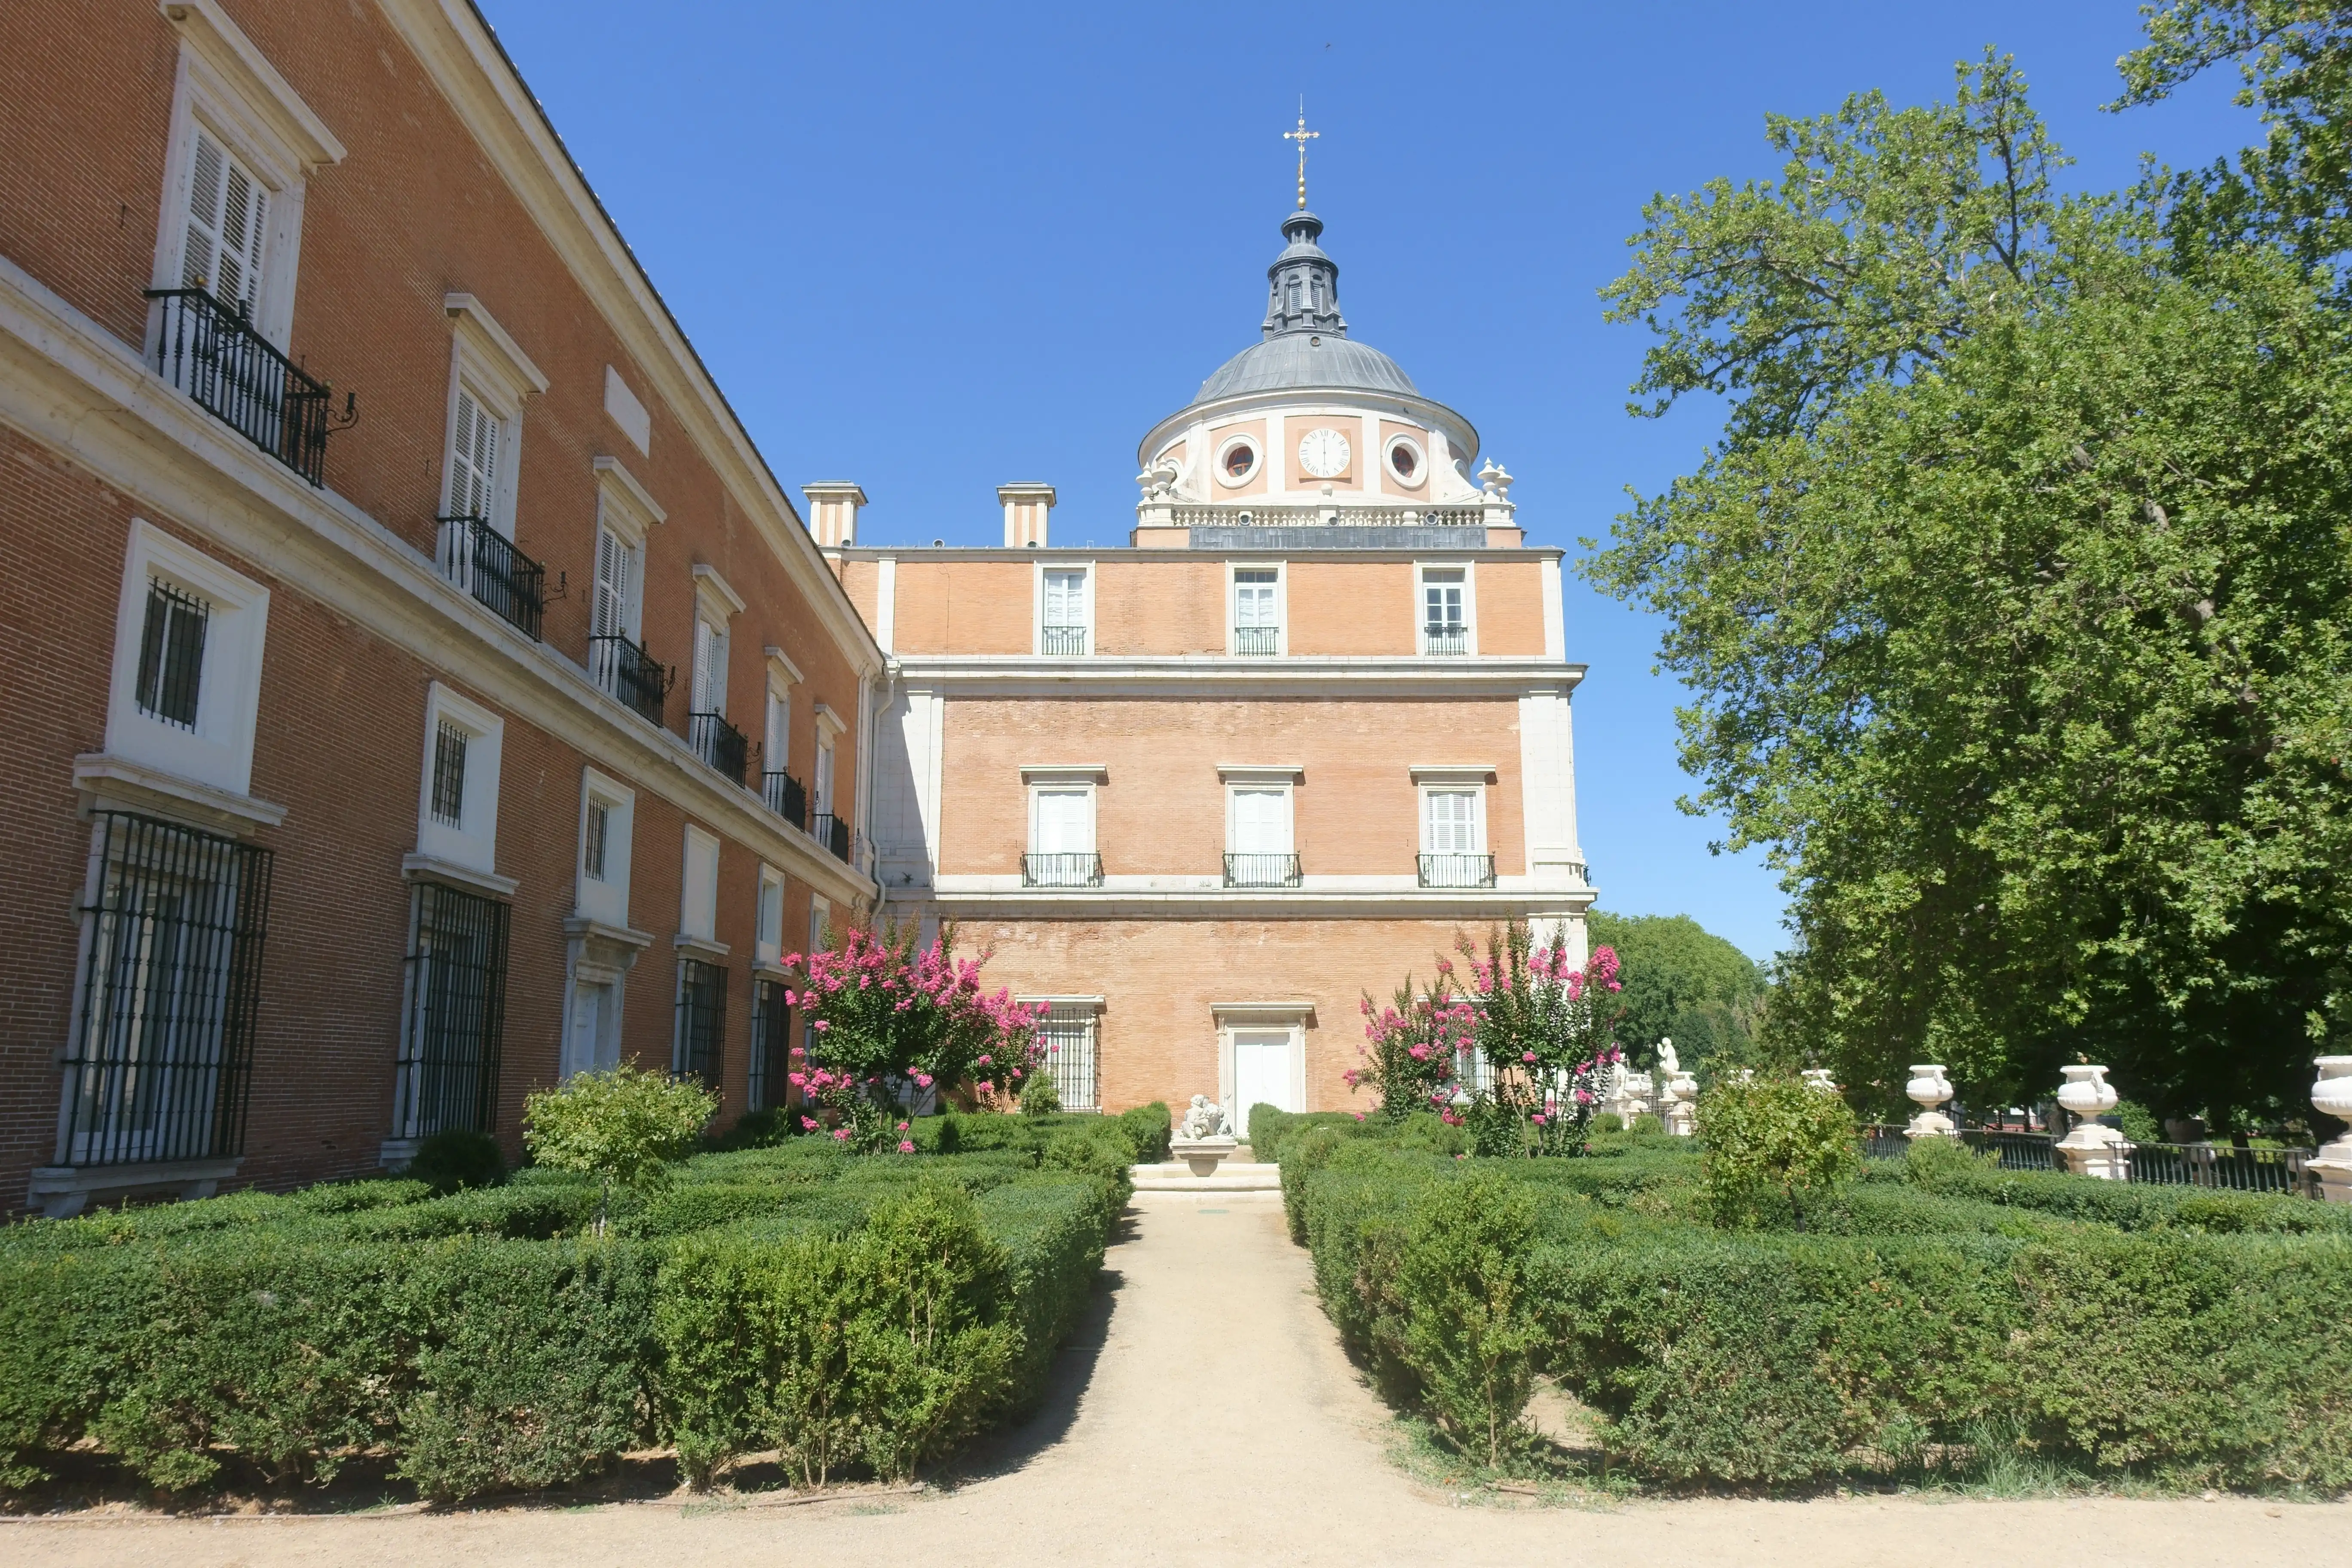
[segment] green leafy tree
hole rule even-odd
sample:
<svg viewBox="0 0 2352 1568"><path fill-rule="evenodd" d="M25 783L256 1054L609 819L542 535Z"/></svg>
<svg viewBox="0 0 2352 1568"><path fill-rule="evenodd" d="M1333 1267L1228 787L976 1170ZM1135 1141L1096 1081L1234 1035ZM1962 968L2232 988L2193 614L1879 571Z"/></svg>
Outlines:
<svg viewBox="0 0 2352 1568"><path fill-rule="evenodd" d="M604 1233L613 1186L656 1186L666 1179L669 1163L690 1153L718 1107L717 1099L695 1080L671 1079L625 1063L609 1069L577 1074L558 1087L528 1096L524 1110L524 1141L536 1161L544 1166L594 1175L602 1184L596 1231Z"/></svg>
<svg viewBox="0 0 2352 1568"><path fill-rule="evenodd" d="M1650 1066L1659 1039L1672 1038L1684 1068L1694 1071L1709 1062L1746 1063L1763 1009L1767 987L1761 968L1731 942L1709 932L1688 916L1623 916L1595 910L1587 917L1591 942L1612 948L1622 964L1622 1014L1615 1035L1636 1065Z"/></svg>
<svg viewBox="0 0 2352 1568"><path fill-rule="evenodd" d="M1654 203L1611 311L1657 331L1640 387L1653 412L1695 392L1730 399L1724 436L1698 469L1636 504L1584 568L1591 581L1665 617L1661 660L1690 686L1680 751L1701 785L1685 807L1726 816L1731 847L1762 846L1785 879L1797 933L1766 1027L1780 1054L1829 1061L1864 1099L1896 1097L1907 1061L1942 1059L1982 1099L2044 1093L2061 1063L2089 1054L2160 1113L2274 1114L2298 1095L2313 1045L2347 1017L2352 731L2352 406L2343 319L2292 258L2263 247L2209 247L2181 268L2150 195L2058 198L2049 180L2060 162L2007 61L1988 57L1948 104L1895 110L1870 94L1820 120L1769 121L1784 176Z"/></svg>
<svg viewBox="0 0 2352 1568"><path fill-rule="evenodd" d="M1769 1219L1784 1204L1797 1229L1804 1229L1804 1207L1860 1173L1859 1134L1853 1111L1839 1094L1815 1088L1794 1075L1757 1075L1722 1078L1702 1093L1697 1107L1697 1130L1704 1145L1701 1180L1720 1221L1747 1226Z"/></svg>

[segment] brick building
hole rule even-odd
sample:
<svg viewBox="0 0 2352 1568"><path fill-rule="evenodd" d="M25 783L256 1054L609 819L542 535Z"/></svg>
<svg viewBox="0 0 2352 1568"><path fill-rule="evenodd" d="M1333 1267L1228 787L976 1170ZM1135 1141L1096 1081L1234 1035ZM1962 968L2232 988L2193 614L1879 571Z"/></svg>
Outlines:
<svg viewBox="0 0 2352 1568"><path fill-rule="evenodd" d="M1583 667L1566 662L1559 550L1526 546L1501 469L1480 469L1477 432L1456 412L1423 395L1391 359L1348 336L1320 221L1306 209L1303 162L1298 210L1285 219L1261 339L1213 374L1192 402L1144 436L1138 521L1126 548L1069 549L1050 542L1051 487L1006 485L1002 548L898 548L858 543L858 487L812 487L812 524L890 661L890 686L876 734L872 828L886 910L959 921L968 946L994 950L991 978L1055 1006L1050 1025L1064 1104L1108 1108L1210 1092L1238 1113L1261 1101L1293 1110L1348 1107L1364 992L1384 1001L1410 970L1425 981L1457 937L1517 915L1581 956L1591 889L1576 827L1570 700Z"/></svg>
<svg viewBox="0 0 2352 1568"><path fill-rule="evenodd" d="M477 13L463 1L42 0L0 16L0 527L21 565L0 586L9 679L0 741L0 1201L67 1213L93 1197L290 1183L379 1167L440 1127L485 1127L514 1143L522 1096L570 1069L624 1058L707 1076L732 1115L777 1097L786 1030L777 959L826 915L875 903L857 825L885 659L801 520Z"/></svg>

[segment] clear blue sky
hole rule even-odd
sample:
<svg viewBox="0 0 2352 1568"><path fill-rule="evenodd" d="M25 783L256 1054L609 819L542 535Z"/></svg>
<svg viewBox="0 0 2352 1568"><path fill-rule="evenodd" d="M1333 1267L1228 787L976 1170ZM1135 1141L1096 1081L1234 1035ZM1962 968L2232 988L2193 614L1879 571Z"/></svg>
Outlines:
<svg viewBox="0 0 2352 1568"><path fill-rule="evenodd" d="M1994 44L2016 55L2083 187L2126 184L2145 150L2176 164L2202 163L2252 138L2221 80L2158 109L2101 114L2138 25L2132 0L1901 4L1187 5L780 5L769 0L481 0L502 39L784 484L854 478L871 497L862 536L872 542L998 542L997 483L1042 479L1059 488L1055 542L1123 542L1133 520L1135 443L1255 335L1294 174L1287 130L1302 92L1316 141L1308 175L1352 334L1395 356L1424 392L1462 410L1518 480L1514 493L1533 542L1567 547L1606 532L1629 485L1647 492L1692 464L1715 431L1709 408L1640 422L1622 411L1645 335L1601 323L1595 290L1622 269L1642 204L1654 193L1775 172L1760 132L1767 110L1812 114L1874 86L1901 103L1949 96L1953 63ZM1786 945L1780 890L1759 857L1711 856L1720 826L1675 810L1675 681L1651 674L1658 625L1570 581L1569 655L1591 667L1576 701L1581 836L1606 909L1691 915L1760 958Z"/></svg>

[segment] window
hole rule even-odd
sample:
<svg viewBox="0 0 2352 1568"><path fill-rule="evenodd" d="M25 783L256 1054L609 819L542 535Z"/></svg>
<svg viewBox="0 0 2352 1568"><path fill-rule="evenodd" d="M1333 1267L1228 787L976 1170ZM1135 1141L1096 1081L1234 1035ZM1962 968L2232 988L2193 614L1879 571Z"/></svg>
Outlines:
<svg viewBox="0 0 2352 1568"><path fill-rule="evenodd" d="M500 426L484 400L472 387L460 381L456 393L446 504L449 516L492 521L498 492L497 476Z"/></svg>
<svg viewBox="0 0 2352 1568"><path fill-rule="evenodd" d="M1288 784L1255 782L1229 785L1225 884L1234 887L1297 887L1300 880L1293 839L1292 793Z"/></svg>
<svg viewBox="0 0 2352 1568"><path fill-rule="evenodd" d="M1423 887L1479 888L1495 886L1493 858L1485 852L1482 788L1425 787L1423 792L1423 841L1419 879Z"/></svg>
<svg viewBox="0 0 2352 1568"><path fill-rule="evenodd" d="M1055 1085L1063 1110L1089 1111L1100 1110L1097 1042L1097 1004L1090 1000L1074 1003L1051 1000L1046 1014L1037 1026L1037 1038L1042 1050L1041 1068Z"/></svg>
<svg viewBox="0 0 2352 1568"><path fill-rule="evenodd" d="M267 850L142 816L101 811L94 816L92 876L83 907L79 976L64 1073L58 1163L75 1166L226 1158L241 1153L272 862Z"/></svg>
<svg viewBox="0 0 2352 1568"><path fill-rule="evenodd" d="M761 963L776 964L782 962L782 943L784 879L781 873L763 865L761 868L755 921L755 960Z"/></svg>
<svg viewBox="0 0 2352 1568"><path fill-rule="evenodd" d="M679 933L684 940L715 942L717 895L719 863L720 839L690 823L685 828Z"/></svg>
<svg viewBox="0 0 2352 1568"><path fill-rule="evenodd" d="M1248 436L1231 437L1219 447L1213 467L1219 483L1229 489L1243 486L1256 474L1260 465L1257 443Z"/></svg>
<svg viewBox="0 0 2352 1568"><path fill-rule="evenodd" d="M150 579L139 660L136 697L139 712L192 732L195 730L206 626L211 607L201 596L157 577Z"/></svg>
<svg viewBox="0 0 2352 1568"><path fill-rule="evenodd" d="M1466 567L1424 567L1421 571L1423 652L1428 655L1460 655L1471 652Z"/></svg>
<svg viewBox="0 0 2352 1568"><path fill-rule="evenodd" d="M753 983L751 1053L748 1065L748 1109L754 1110L782 1109L790 1100L792 1009L785 1000L787 987L781 980L757 976Z"/></svg>
<svg viewBox="0 0 2352 1568"><path fill-rule="evenodd" d="M1091 785L1066 784L1031 789L1030 850L1024 859L1024 884L1049 887L1081 887L1099 885L1102 867L1096 845L1095 798Z"/></svg>
<svg viewBox="0 0 2352 1568"><path fill-rule="evenodd" d="M1387 452L1390 469L1396 479L1410 488L1418 484L1423 467L1423 458L1417 444L1408 437L1399 436L1391 438Z"/></svg>
<svg viewBox="0 0 2352 1568"><path fill-rule="evenodd" d="M179 286L205 289L226 305L252 313L264 273L264 247L268 233L269 193L259 178L204 127L194 130Z"/></svg>
<svg viewBox="0 0 2352 1568"><path fill-rule="evenodd" d="M583 830L583 873L588 879L601 882L607 878L607 847L610 831L612 809L608 803L592 797L587 807Z"/></svg>
<svg viewBox="0 0 2352 1568"><path fill-rule="evenodd" d="M766 771L772 773L788 773L790 763L791 701L788 689L772 675L766 689L763 718L763 764Z"/></svg>
<svg viewBox="0 0 2352 1568"><path fill-rule="evenodd" d="M679 968L677 1025L672 1069L675 1078L697 1079L716 1094L721 1087L727 970L718 964L689 957L681 959Z"/></svg>
<svg viewBox="0 0 2352 1568"><path fill-rule="evenodd" d="M625 929L630 925L628 906L631 878L634 792L592 769L583 769L582 782L579 872L574 893L577 915L610 927Z"/></svg>
<svg viewBox="0 0 2352 1568"><path fill-rule="evenodd" d="M509 909L501 901L426 881L415 889L403 1035L397 1067L393 1137L411 1141L450 1130L491 1131L496 1126Z"/></svg>
<svg viewBox="0 0 2352 1568"><path fill-rule="evenodd" d="M1089 572L1084 569L1054 568L1042 572L1042 623L1039 652L1048 655L1082 656L1087 653L1090 616Z"/></svg>
<svg viewBox="0 0 2352 1568"><path fill-rule="evenodd" d="M1281 652L1280 570L1274 567L1238 567L1234 570L1234 651L1240 655L1274 655Z"/></svg>
<svg viewBox="0 0 2352 1568"><path fill-rule="evenodd" d="M449 865L495 874L498 802L503 722L500 717L436 681L428 689L423 780L420 797L417 854Z"/></svg>
<svg viewBox="0 0 2352 1568"><path fill-rule="evenodd" d="M813 897L810 905L808 950L811 953L827 951L830 935L831 911L829 902L821 897Z"/></svg>
<svg viewBox="0 0 2352 1568"><path fill-rule="evenodd" d="M638 615L637 585L639 581L638 547L607 528L600 528L597 538L594 588L592 603L592 637L634 637Z"/></svg>

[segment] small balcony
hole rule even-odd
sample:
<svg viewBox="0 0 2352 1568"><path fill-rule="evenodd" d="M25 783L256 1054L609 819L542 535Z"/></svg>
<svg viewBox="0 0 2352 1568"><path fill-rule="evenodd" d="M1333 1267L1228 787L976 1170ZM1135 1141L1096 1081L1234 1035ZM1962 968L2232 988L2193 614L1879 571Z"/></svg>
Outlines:
<svg viewBox="0 0 2352 1568"><path fill-rule="evenodd" d="M1224 855L1224 886L1234 889L1297 889L1303 886L1299 858L1296 853L1230 852Z"/></svg>
<svg viewBox="0 0 2352 1568"><path fill-rule="evenodd" d="M1234 627L1234 651L1237 656L1274 656L1279 654L1280 628L1276 626L1255 626Z"/></svg>
<svg viewBox="0 0 2352 1568"><path fill-rule="evenodd" d="M793 826L805 830L808 819L806 793L802 782L786 772L771 770L762 774L762 798L768 809Z"/></svg>
<svg viewBox="0 0 2352 1568"><path fill-rule="evenodd" d="M717 712L698 711L689 714L688 739L694 752L708 765L739 786L745 782L749 751L748 738Z"/></svg>
<svg viewBox="0 0 2352 1568"><path fill-rule="evenodd" d="M848 864L851 860L851 829L845 820L831 813L818 813L811 820L809 833L839 860Z"/></svg>
<svg viewBox="0 0 2352 1568"><path fill-rule="evenodd" d="M1023 855L1023 877L1024 888L1079 888L1100 887L1104 877L1100 854L1092 852L1060 852Z"/></svg>
<svg viewBox="0 0 2352 1568"><path fill-rule="evenodd" d="M1492 854L1443 853L1423 853L1419 856L1419 883L1424 889L1493 889L1496 885L1495 859Z"/></svg>
<svg viewBox="0 0 2352 1568"><path fill-rule="evenodd" d="M592 637L589 640L591 678L600 688L656 726L662 725L665 700L670 682L670 671L652 659L644 647L624 636Z"/></svg>
<svg viewBox="0 0 2352 1568"><path fill-rule="evenodd" d="M1423 633L1423 653L1429 656L1465 656L1468 651L1468 631L1465 626L1459 624L1432 624L1424 626Z"/></svg>
<svg viewBox="0 0 2352 1568"><path fill-rule="evenodd" d="M203 289L146 289L144 297L160 302L160 331L155 348L155 368L164 378L257 447L316 487L321 485L324 446L331 429L330 388L296 365L253 328L245 304L230 307Z"/></svg>
<svg viewBox="0 0 2352 1568"><path fill-rule="evenodd" d="M441 517L436 562L443 575L535 641L541 640L545 599L543 566L522 553L482 517L465 515Z"/></svg>
<svg viewBox="0 0 2352 1568"><path fill-rule="evenodd" d="M1048 626L1043 628L1041 636L1041 650L1045 656L1065 657L1085 656L1087 652L1088 632L1084 626Z"/></svg>

